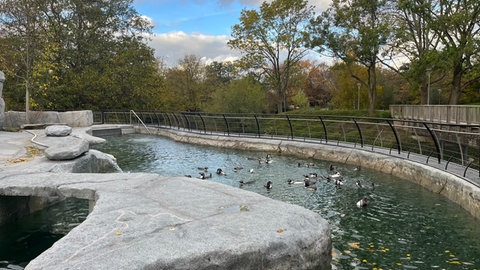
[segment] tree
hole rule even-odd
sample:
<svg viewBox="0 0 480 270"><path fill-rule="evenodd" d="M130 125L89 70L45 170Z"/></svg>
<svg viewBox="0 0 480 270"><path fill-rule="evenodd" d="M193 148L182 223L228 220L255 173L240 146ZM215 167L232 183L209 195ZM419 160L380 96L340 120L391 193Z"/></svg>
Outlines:
<svg viewBox="0 0 480 270"><path fill-rule="evenodd" d="M420 103L424 104L428 104L428 90L429 86L433 81L431 77L432 67L436 66L437 71L440 67L442 62L441 54L436 51L440 49L440 37L432 31L432 18L425 15L431 1L419 0L402 0L397 2L395 12L392 11L394 40L388 44L384 52L385 58L380 60L384 65L401 75L411 84L414 94L419 87L420 91Z"/></svg>
<svg viewBox="0 0 480 270"><path fill-rule="evenodd" d="M469 85L480 79L480 74L473 72L480 63L479 57L480 53L480 1L474 0L435 0L426 16L432 17L432 30L441 38L441 42L444 47L442 51L445 58L450 60L450 66L452 74L451 89L449 100L449 104L458 104L462 91ZM465 75L470 75L468 80Z"/></svg>
<svg viewBox="0 0 480 270"><path fill-rule="evenodd" d="M205 86L203 83L205 77L204 67L201 62L200 58L194 55L187 55L179 61L179 65L175 68L170 69L167 73L167 88L171 95L172 109L190 111L199 111L207 99L207 95Z"/></svg>
<svg viewBox="0 0 480 270"><path fill-rule="evenodd" d="M300 64L304 73L304 78L303 89L308 99L310 106L326 107L332 98L331 94L335 88L335 80L331 67L324 63L320 64L316 64L309 61L301 61Z"/></svg>
<svg viewBox="0 0 480 270"><path fill-rule="evenodd" d="M6 66L7 61L4 62L2 68L12 75L22 80L25 91L25 99L26 121L29 122L28 115L30 108L30 94L33 78L33 67L39 53L42 39L40 38L44 33L44 28L45 22L40 13L40 5L45 2L34 3L34 1L24 0L17 1L9 0L0 0L0 25L6 42L2 44L1 51L5 54L4 58L8 58L11 66ZM9 93L8 89L5 93Z"/></svg>
<svg viewBox="0 0 480 270"><path fill-rule="evenodd" d="M126 102L119 103L123 95L133 94L133 89L125 90L136 85L135 79L143 82L150 77L149 86L156 84L153 78L157 73L157 69L149 68L142 70L147 62L151 64L155 63L155 58L144 42L145 35L151 28L147 21L142 19L132 6L132 0L93 1L79 0L0 0L0 26L9 47L0 51L0 55L9 60L7 69L11 74L25 79L27 92L27 106L31 104L38 109L81 109L115 107ZM127 70L137 76L125 76L118 80L113 76L106 75L125 73ZM18 83L12 83L8 87L17 87ZM30 95L34 101L28 101ZM102 104L91 104L97 101ZM132 71L133 67L140 69ZM13 89L9 93L16 93ZM98 94L103 93L103 97Z"/></svg>
<svg viewBox="0 0 480 270"><path fill-rule="evenodd" d="M259 11L253 10L242 10L239 24L232 26L232 38L228 43L231 48L240 50L244 53L243 62L247 64L248 66L261 71L266 77L265 81L276 94L277 100L277 108L279 112L286 111L287 105L287 89L289 88L291 71L295 64L303 58L307 50L304 47L304 38L307 33L306 25L313 14L313 7L307 5L307 1L303 0L275 0L270 3L264 2L261 6Z"/></svg>
<svg viewBox="0 0 480 270"><path fill-rule="evenodd" d="M225 113L223 112L236 113L262 113L266 108L266 92L263 86L251 76L247 76L239 79L233 80L218 89L212 94L211 100L207 105L203 107L204 111L208 112Z"/></svg>
<svg viewBox="0 0 480 270"><path fill-rule="evenodd" d="M363 78L359 75L350 70L350 75L367 89L369 100L369 113L373 114L375 109L377 90L377 69L378 59L381 55L382 49L387 43L390 38L391 34L388 17L390 8L387 0L366 1L362 0L333 0L329 9L322 13L322 15L311 21L311 47L323 52L329 51L332 57L336 57L347 63L347 67L352 67L353 64L358 64L367 68L367 76Z"/></svg>

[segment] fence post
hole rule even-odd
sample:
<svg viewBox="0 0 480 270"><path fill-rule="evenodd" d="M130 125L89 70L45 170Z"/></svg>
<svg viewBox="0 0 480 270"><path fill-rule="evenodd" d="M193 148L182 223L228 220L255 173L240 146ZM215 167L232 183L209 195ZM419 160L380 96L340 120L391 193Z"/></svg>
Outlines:
<svg viewBox="0 0 480 270"><path fill-rule="evenodd" d="M226 126L227 131L227 135L230 136L229 126L228 121L225 115L226 114L223 114L223 118Z"/></svg>
<svg viewBox="0 0 480 270"><path fill-rule="evenodd" d="M363 136L362 131L359 125L355 119L356 118L352 118L352 119L354 122L359 132L360 140L362 149L364 146L364 140Z"/></svg>
<svg viewBox="0 0 480 270"><path fill-rule="evenodd" d="M324 130L325 138L325 142L328 143L328 134L327 130L326 125L324 122L322 117L320 116L318 116L322 124Z"/></svg>
<svg viewBox="0 0 480 270"><path fill-rule="evenodd" d="M182 113L182 115L185 119L187 125L187 129L190 131L192 130L191 127L190 123L189 118L188 118L186 113Z"/></svg>
<svg viewBox="0 0 480 270"><path fill-rule="evenodd" d="M436 149L437 151L437 155L439 165L441 162L441 152L439 144L438 139L435 134L428 126L425 122L422 122L425 127L429 133L432 138L433 141Z"/></svg>
<svg viewBox="0 0 480 270"><path fill-rule="evenodd" d="M204 120L202 116L202 113L199 112L198 114L201 120L203 127L205 135L207 133L206 129L206 125Z"/></svg>
<svg viewBox="0 0 480 270"><path fill-rule="evenodd" d="M259 137L261 136L260 132L260 128L258 119L256 115L257 114L254 114L255 122L256 120L257 132L257 136Z"/></svg>
<svg viewBox="0 0 480 270"><path fill-rule="evenodd" d="M172 113L173 117L174 115L175 120L177 123L177 129L180 129L180 122L178 118L175 113Z"/></svg>
<svg viewBox="0 0 480 270"><path fill-rule="evenodd" d="M399 137L396 130L391 122L391 120L386 120L393 132L396 140L398 153L400 156L401 150L401 143L399 139Z"/></svg>
<svg viewBox="0 0 480 270"><path fill-rule="evenodd" d="M172 123L170 119L170 117L168 113L163 113L161 114L165 116L163 118L165 119L166 117L169 127L172 128L173 128Z"/></svg>
<svg viewBox="0 0 480 270"><path fill-rule="evenodd" d="M292 141L294 138L294 134L292 125L290 119L288 115L286 115L287 120L290 128L290 133Z"/></svg>

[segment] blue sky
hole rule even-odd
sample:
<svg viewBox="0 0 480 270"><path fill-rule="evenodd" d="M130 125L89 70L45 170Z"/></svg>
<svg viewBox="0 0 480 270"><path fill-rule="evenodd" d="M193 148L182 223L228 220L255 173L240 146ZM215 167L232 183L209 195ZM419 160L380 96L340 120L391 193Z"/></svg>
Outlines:
<svg viewBox="0 0 480 270"><path fill-rule="evenodd" d="M163 59L168 66L175 66L184 56L192 54L202 59L207 63L214 61L225 61L238 59L240 54L230 49L226 43L230 39L231 27L238 23L242 9L253 9L258 8L264 0L215 0L211 1L205 0L134 0L134 6L140 14L149 18L154 26L154 33L149 44L155 51L155 55ZM321 8L326 6L330 0L310 0L310 4Z"/></svg>
<svg viewBox="0 0 480 270"><path fill-rule="evenodd" d="M229 35L231 26L238 22L241 10L245 8L251 9L256 7L253 5L242 4L237 2L223 3L216 1L177 1L171 0L155 1L139 0L134 2L137 10L140 14L145 15L153 19L156 33L166 33L176 31L182 31L188 33L201 33L211 35Z"/></svg>

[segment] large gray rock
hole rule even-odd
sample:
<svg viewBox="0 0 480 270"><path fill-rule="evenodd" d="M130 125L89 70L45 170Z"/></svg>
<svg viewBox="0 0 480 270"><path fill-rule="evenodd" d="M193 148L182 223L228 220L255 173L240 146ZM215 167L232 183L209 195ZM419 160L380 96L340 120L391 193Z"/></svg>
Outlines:
<svg viewBox="0 0 480 270"><path fill-rule="evenodd" d="M115 157L109 154L104 153L97 150L91 149L82 156L76 159L74 164L71 170L72 173L113 173L118 172L116 173L122 172L121 168L118 165Z"/></svg>
<svg viewBox="0 0 480 270"><path fill-rule="evenodd" d="M89 110L83 110L81 111L71 111L63 112L59 113L60 124L61 123L65 123L73 127L88 127L92 125L93 125L93 112Z"/></svg>
<svg viewBox="0 0 480 270"><path fill-rule="evenodd" d="M45 128L45 135L47 136L62 137L70 135L72 132L72 128L66 125L53 125Z"/></svg>
<svg viewBox="0 0 480 270"><path fill-rule="evenodd" d="M70 160L76 158L80 156L89 150L89 143L85 140L77 137L71 136L64 137L46 137L41 141L46 144L50 146L43 152L47 158L51 160Z"/></svg>
<svg viewBox="0 0 480 270"><path fill-rule="evenodd" d="M56 174L49 173L31 174L14 174L3 177L0 171L0 194L22 196L47 196L58 195L88 199L94 202L94 207L87 219L26 266L25 270L48 269L240 269L330 269L331 253L330 226L318 214L301 207L270 199L258 194L218 183L187 178L164 177L153 174Z"/></svg>
<svg viewBox="0 0 480 270"><path fill-rule="evenodd" d="M60 124L67 125L73 127L90 127L93 123L93 111L75 111L67 112L45 111L30 111L28 115L29 117L29 123L26 122L26 113L17 111L9 111L5 113L5 121L4 126L11 128L20 128L26 125L56 124Z"/></svg>

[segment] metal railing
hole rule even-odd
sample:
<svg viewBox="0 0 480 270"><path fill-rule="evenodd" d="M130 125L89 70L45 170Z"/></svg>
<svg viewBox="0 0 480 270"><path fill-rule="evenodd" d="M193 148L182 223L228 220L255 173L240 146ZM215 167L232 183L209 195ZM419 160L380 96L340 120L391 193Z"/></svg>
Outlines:
<svg viewBox="0 0 480 270"><path fill-rule="evenodd" d="M480 125L458 124L452 124L401 119L318 115L278 114L223 114L180 112L137 112L137 118L130 118L130 112L94 112L94 120L95 124L137 124L135 121L152 128L175 129L196 133L229 136L236 136L298 141L334 145L341 147L358 148L367 151L376 152L425 164L453 173L480 187Z"/></svg>

